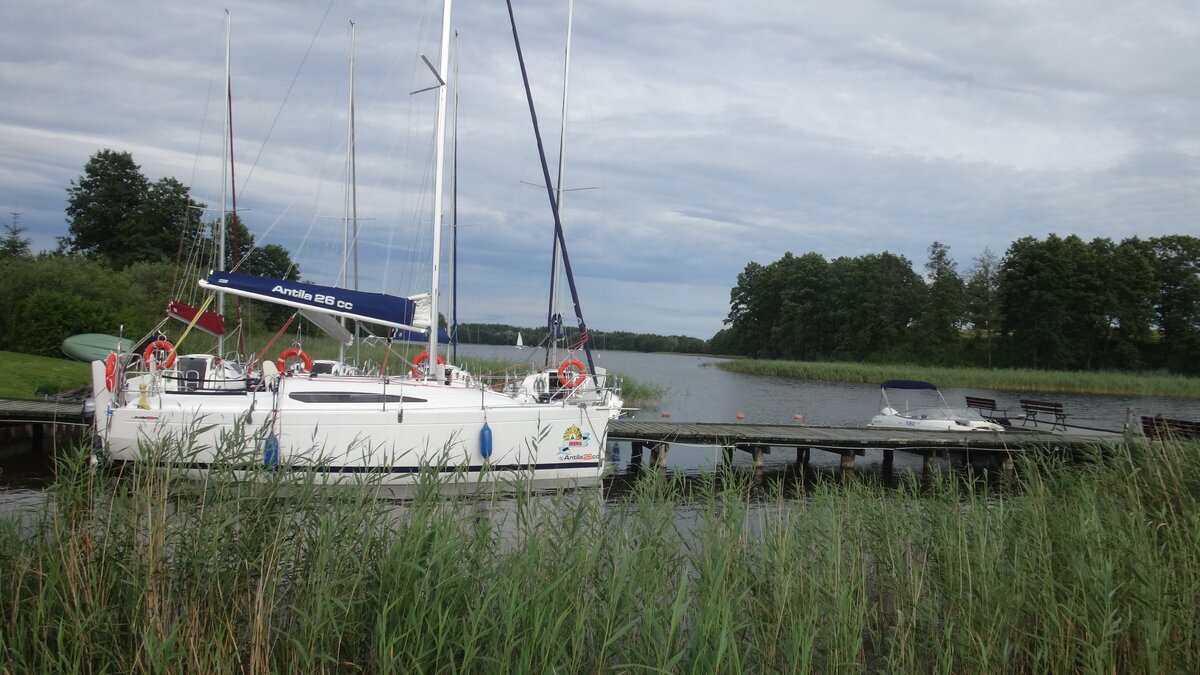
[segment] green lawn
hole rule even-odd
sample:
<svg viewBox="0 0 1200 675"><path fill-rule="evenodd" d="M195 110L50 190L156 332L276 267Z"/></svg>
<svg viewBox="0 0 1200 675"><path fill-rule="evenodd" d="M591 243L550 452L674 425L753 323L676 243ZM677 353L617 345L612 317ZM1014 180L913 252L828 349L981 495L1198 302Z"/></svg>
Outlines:
<svg viewBox="0 0 1200 675"><path fill-rule="evenodd" d="M62 358L55 358L0 351L0 397L35 399L41 398L45 393L52 393L76 388L89 383L90 371L89 364Z"/></svg>

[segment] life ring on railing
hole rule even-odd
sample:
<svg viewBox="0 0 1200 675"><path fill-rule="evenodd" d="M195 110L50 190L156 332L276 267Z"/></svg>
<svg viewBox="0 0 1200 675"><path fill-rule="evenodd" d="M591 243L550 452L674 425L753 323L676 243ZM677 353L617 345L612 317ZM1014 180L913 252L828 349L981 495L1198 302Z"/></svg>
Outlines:
<svg viewBox="0 0 1200 675"><path fill-rule="evenodd" d="M303 366L305 372L311 372L312 368L312 359L298 346L294 346L282 351L276 361L279 372L284 372L286 367L286 362L293 357L297 357L301 359Z"/></svg>
<svg viewBox="0 0 1200 675"><path fill-rule="evenodd" d="M174 363L176 359L176 354L174 346L168 341L164 339L159 339L148 345L143 353L143 359L148 366L152 366L156 369L170 368ZM158 363L154 356L154 352L158 350L165 350L168 354L164 362Z"/></svg>
<svg viewBox="0 0 1200 675"><path fill-rule="evenodd" d="M558 374L560 383L565 387L573 389L581 385L586 381L587 375L585 366L580 361L570 358L563 361L558 368ZM574 377L568 377L571 372L575 373Z"/></svg>
<svg viewBox="0 0 1200 675"><path fill-rule="evenodd" d="M421 377L420 364L429 358L429 353L426 349L416 354L412 360L412 365L410 372L413 378L418 379ZM444 365L445 361L439 353L436 358L436 363L440 365Z"/></svg>
<svg viewBox="0 0 1200 675"><path fill-rule="evenodd" d="M110 352L105 361L105 383L108 391L114 391L116 384L116 368L118 357L116 352Z"/></svg>

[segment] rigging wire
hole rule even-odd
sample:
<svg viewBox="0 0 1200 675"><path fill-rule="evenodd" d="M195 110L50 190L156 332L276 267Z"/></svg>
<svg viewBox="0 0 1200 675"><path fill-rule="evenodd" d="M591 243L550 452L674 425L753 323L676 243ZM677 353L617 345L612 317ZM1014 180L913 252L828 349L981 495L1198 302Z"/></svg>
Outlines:
<svg viewBox="0 0 1200 675"><path fill-rule="evenodd" d="M251 177L274 130L280 118L288 100L311 53L322 28L334 4L334 0L330 0L315 31L284 96L283 100L272 121L256 156L241 186L244 191Z"/></svg>

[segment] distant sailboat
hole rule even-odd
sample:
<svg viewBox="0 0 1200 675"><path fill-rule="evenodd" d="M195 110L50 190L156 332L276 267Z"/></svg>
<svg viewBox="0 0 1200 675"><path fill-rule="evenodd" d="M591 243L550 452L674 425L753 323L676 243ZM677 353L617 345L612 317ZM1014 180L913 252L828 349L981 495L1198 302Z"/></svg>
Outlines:
<svg viewBox="0 0 1200 675"><path fill-rule="evenodd" d="M517 349L523 349L524 347L523 339L522 335L519 331L516 341L516 345L515 345Z"/></svg>

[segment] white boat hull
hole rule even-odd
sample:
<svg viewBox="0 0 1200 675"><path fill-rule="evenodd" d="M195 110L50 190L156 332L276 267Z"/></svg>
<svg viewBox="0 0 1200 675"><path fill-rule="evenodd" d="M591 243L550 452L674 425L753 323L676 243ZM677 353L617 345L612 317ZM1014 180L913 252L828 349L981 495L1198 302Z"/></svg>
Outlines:
<svg viewBox="0 0 1200 675"><path fill-rule="evenodd" d="M981 422L972 420L957 421L950 419L912 419L897 415L890 415L880 414L872 418L867 427L876 428L888 428L930 431L955 431L959 432L982 431L1004 431L1003 426L985 421Z"/></svg>
<svg viewBox="0 0 1200 675"><path fill-rule="evenodd" d="M154 463L201 478L213 471L232 471L257 467L316 475L325 481L369 480L385 485L413 484L430 474L455 481L595 484L603 476L608 422L619 414L619 408L593 402L584 405L569 401L534 402L486 389L405 379L386 383L376 378L332 377L280 377L273 389L264 386L260 391L165 391L159 376L151 374L129 379L118 394L97 397L97 434L101 451L110 460ZM104 390L103 363L93 365L96 391ZM491 454L486 458L481 432L486 422L491 434Z"/></svg>

